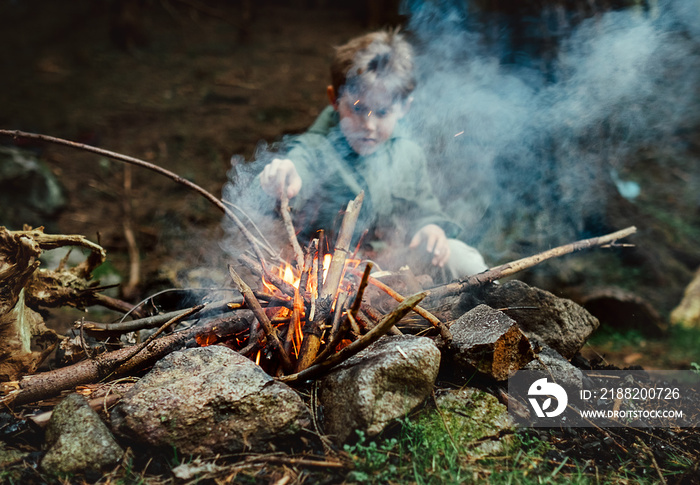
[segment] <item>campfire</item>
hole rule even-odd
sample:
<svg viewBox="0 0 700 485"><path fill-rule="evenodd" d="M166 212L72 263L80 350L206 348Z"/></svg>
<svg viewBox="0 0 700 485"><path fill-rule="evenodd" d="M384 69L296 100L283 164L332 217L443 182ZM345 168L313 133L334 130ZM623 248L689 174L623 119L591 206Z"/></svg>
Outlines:
<svg viewBox="0 0 700 485"><path fill-rule="evenodd" d="M19 231L7 239L33 238L37 257L41 250L68 244L78 244L92 251L91 257L70 276L84 278L71 291L61 290L61 300L49 286L67 276L41 273L43 292L54 306L70 301L78 307L96 303L141 317L127 322L105 323L80 321L76 324L79 337L62 342L67 353L92 358L39 375L25 375L20 383L6 385L4 402L18 405L53 396L76 385L97 381L109 375L125 375L150 364L192 339L200 346L222 343L248 357L282 382L292 383L317 377L372 344L388 333L399 335L405 332L437 337L443 346L452 340L447 319L418 304L424 299L437 309L443 299L514 274L549 259L591 247L619 245L617 241L636 232L634 227L555 248L533 256L501 265L479 274L425 291L411 273L401 274L406 289L419 289L410 296L400 294L372 273L374 264L358 260L350 250L352 236L363 200L363 193L348 203L336 241L328 241L321 232L304 251L297 241L287 200L282 199L281 212L294 256L294 263L264 256L259 241L224 203L200 187L162 168L147 162L93 147L51 137L20 132L2 132L16 136L34 138L90 151L158 172L196 191L212 202L232 220L250 243L252 255L242 254L238 263L256 277L256 281L245 281L233 265L229 265L229 275L243 298L154 316L143 315L138 307L106 297L100 293L101 288L85 279L106 258L103 249L78 236L63 237L60 243L39 231ZM148 339L136 345L98 354L98 347L106 351L108 338L146 328L159 328ZM160 336L178 323L196 317L201 324L164 336ZM364 296L369 285L385 297L376 304ZM98 338L93 350L86 341L86 337ZM397 303L387 312L386 298ZM24 366L24 374L30 374L36 368ZM412 311L416 318L405 318Z"/></svg>
<svg viewBox="0 0 700 485"><path fill-rule="evenodd" d="M235 296L158 315L148 315L142 307L101 295L102 288L90 280L91 272L105 260L104 249L80 236L51 236L36 228L13 232L0 228L0 252L6 256L0 263L11 291L6 303L30 314L26 301L38 306L73 305L79 307L99 304L125 314L120 322L105 323L82 320L75 323L74 337L61 339L45 327L34 338L47 343L42 351L14 352L5 364L2 404L14 409L37 402L50 407L62 392L74 390L92 398L97 408L118 403L112 418L114 428L138 433L139 425L129 425L128 384L121 394L110 393L124 382L151 369L132 389L156 372L163 361L175 361L192 349L230 359L230 366L251 365L261 380L260 392L271 386L284 386L288 399L299 401L293 428L305 428L308 407L289 385L305 389L331 377L361 351L401 355L407 365L432 355L424 386L414 386L424 394L410 397L417 407L431 392L442 358L448 358L499 382L534 359L529 341L514 320L485 304L458 311L460 299L472 289L483 287L552 258L594 247L620 246L619 240L636 232L634 227L562 246L436 287L407 270L397 272L379 271L371 261L361 260L352 240L364 194L347 203L337 237L332 241L321 232L303 249L298 242L287 200L281 200L281 211L291 256L288 261L273 253L265 254L263 246L222 202L199 187L146 162L88 147L92 151L163 173L204 195L234 221L250 244L250 249L227 267ZM77 267L37 271L41 250L77 245L91 251L86 261ZM555 349L569 360L595 327L589 314L580 335L566 335L572 346ZM340 441L350 438L351 427L329 411L323 422ZM63 366L40 374L35 371L59 342L64 357ZM399 346L386 350L387 341L425 345L420 358ZM32 422L46 427L52 411L31 416ZM194 453L201 449L186 447L192 442L185 431L178 445ZM321 399L333 400L334 384L328 384ZM140 330L150 330L150 335L140 342L133 340ZM347 466L339 461L321 461L322 466ZM376 425L379 431L396 415ZM316 427L316 404L310 405ZM386 335L413 335L381 340ZM156 424L161 425L163 415L157 415ZM247 435L237 441L246 446ZM217 419L234 419L226 413ZM147 433L137 440L148 440Z"/></svg>

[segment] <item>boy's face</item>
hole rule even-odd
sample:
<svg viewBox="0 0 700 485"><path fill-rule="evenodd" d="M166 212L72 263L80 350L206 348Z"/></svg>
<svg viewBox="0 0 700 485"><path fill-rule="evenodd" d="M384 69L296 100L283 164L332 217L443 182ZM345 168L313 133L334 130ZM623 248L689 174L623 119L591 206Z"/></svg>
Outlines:
<svg viewBox="0 0 700 485"><path fill-rule="evenodd" d="M340 127L343 134L354 151L363 156L373 154L392 134L397 122L407 112L407 103L393 102L390 96L382 90L364 92L358 95L347 92L338 98L333 105L340 115Z"/></svg>

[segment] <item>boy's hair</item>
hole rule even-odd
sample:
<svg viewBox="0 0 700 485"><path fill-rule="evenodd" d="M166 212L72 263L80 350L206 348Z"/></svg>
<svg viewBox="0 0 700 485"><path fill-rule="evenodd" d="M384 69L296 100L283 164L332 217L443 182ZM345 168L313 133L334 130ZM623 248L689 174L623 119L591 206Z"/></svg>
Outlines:
<svg viewBox="0 0 700 485"><path fill-rule="evenodd" d="M411 46L397 28L369 33L353 39L347 43L337 48L331 67L332 84L337 96L342 95L341 89L350 89L356 92L360 92L376 86L386 89L395 101L402 101L408 98L415 86L413 55L413 50Z"/></svg>

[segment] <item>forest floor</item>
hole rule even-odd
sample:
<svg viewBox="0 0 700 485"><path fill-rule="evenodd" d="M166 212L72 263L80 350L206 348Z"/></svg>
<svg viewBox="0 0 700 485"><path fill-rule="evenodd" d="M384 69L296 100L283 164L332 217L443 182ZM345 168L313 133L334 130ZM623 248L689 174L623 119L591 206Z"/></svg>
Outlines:
<svg viewBox="0 0 700 485"><path fill-rule="evenodd" d="M69 2L0 2L0 31L8 53L0 61L4 75L0 81L0 127L52 135L141 158L179 174L220 196L235 154L251 161L260 143L273 143L284 135L302 132L327 103L328 67L333 47L368 29L367 13L350 2L267 2L253 7L251 20L245 25L240 2L218 2L215 9L184 1L144 2L147 7L140 11L144 40L120 49L110 35L110 18L107 3L84 0ZM107 249L109 270L127 281L131 270L124 224L132 225L140 257L140 279L134 303L162 289L202 282L198 270L215 283L224 282L227 256L221 248L223 215L206 200L171 181L144 170L131 169L131 188L124 187L127 170L122 164L69 148L24 142L22 146L37 153L66 189L67 205L51 218L40 214L23 222L46 226L48 232L86 235ZM698 333L673 330L663 339L627 330L603 332L583 348L582 355L621 367L636 365L651 369L688 369L693 362L700 362ZM517 459L530 457L528 450L514 460L472 470L476 481L509 467L521 475L551 479L562 469L554 461L540 473ZM377 449L361 443L351 450L370 473L375 459L382 466ZM53 325L63 330L80 315L74 310L53 313ZM543 445L539 438L521 437L533 450ZM595 474L578 467L583 483Z"/></svg>

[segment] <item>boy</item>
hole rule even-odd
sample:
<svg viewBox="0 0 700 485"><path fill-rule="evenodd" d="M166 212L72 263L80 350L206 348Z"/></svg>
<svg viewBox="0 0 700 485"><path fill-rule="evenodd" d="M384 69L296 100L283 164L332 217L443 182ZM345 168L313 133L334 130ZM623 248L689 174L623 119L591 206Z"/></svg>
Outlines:
<svg viewBox="0 0 700 485"><path fill-rule="evenodd" d="M425 155L420 147L403 135L398 122L408 112L415 83L411 46L398 31L379 31L359 37L338 48L331 67L332 85L327 88L330 103L306 133L295 138L284 157L276 158L266 165L259 177L262 188L271 196L279 199L285 190L293 209L296 226L301 229L301 238L308 239L319 229L332 230L340 208L364 189L365 197L357 226L358 230L370 229L364 241L372 247L371 254L381 264L397 267L408 263L417 274L428 266L446 269L448 277L457 278L487 270L482 257L476 250L453 238L461 229L446 217L430 185Z"/></svg>

